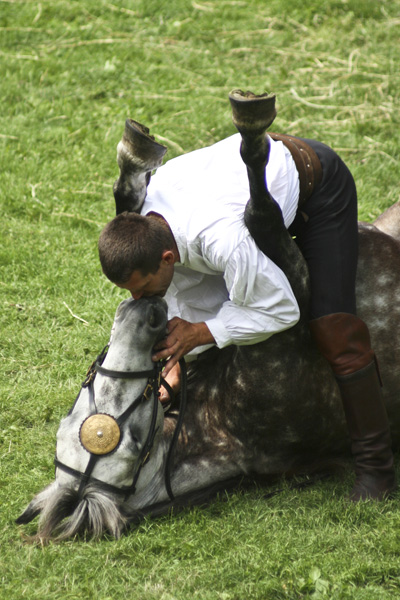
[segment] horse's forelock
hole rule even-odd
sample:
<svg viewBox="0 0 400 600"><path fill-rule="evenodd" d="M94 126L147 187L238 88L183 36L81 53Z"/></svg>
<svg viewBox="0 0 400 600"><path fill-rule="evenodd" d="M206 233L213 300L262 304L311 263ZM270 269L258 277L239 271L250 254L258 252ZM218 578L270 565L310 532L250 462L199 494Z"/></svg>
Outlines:
<svg viewBox="0 0 400 600"><path fill-rule="evenodd" d="M96 487L88 485L80 495L74 487L61 486L49 497L40 515L37 534L34 538L44 544L52 539L56 541L61 541L85 532L95 539L99 538L106 532L118 539L126 526L126 520L112 498Z"/></svg>

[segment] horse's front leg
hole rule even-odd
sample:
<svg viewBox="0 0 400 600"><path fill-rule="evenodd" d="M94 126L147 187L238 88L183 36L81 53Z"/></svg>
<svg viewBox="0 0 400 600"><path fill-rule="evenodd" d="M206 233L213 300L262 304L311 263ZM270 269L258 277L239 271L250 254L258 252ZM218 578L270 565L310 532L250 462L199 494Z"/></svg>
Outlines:
<svg viewBox="0 0 400 600"><path fill-rule="evenodd" d="M308 300L308 273L306 264L300 252L285 226L280 207L270 194L267 188L265 169L268 162L270 150L270 143L266 131L276 117L275 102L275 96L266 94L256 95L251 92L244 93L240 90L235 90L229 94L233 115L233 122L242 136L241 155L247 169L250 192L250 198L246 206L244 217L245 223L260 250L275 262L285 273L300 304L306 304Z"/></svg>
<svg viewBox="0 0 400 600"><path fill-rule="evenodd" d="M132 212L140 212L147 193L147 187L150 181L151 171L159 167L167 150L165 146L158 144L150 134L148 128L131 119L127 119L123 136L117 147L117 160L120 171L120 177L115 181L113 189L116 206L116 215L125 211Z"/></svg>

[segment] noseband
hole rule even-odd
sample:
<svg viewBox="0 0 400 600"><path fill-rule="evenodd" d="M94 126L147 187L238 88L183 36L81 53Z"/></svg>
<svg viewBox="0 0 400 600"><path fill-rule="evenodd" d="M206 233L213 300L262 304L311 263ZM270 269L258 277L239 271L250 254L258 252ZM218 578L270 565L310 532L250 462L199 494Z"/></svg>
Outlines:
<svg viewBox="0 0 400 600"><path fill-rule="evenodd" d="M90 454L89 462L84 472L79 471L59 461L56 455L54 461L55 467L78 478L80 482L78 492L80 498L86 485L91 482L112 493L124 496L124 501L135 492L137 483L141 470L148 460L154 443L155 436L158 430L156 426L158 410L158 390L162 382L161 374L162 370L162 362L155 363L154 369L143 371L117 371L106 369L102 365L108 350L107 345L91 366L81 388L88 388L90 414L83 422L80 429L80 443ZM148 434L139 456L136 470L131 485L118 487L100 480L92 476L95 465L100 458L113 452L120 444L122 437L122 426L140 404L152 400L152 414ZM136 379L147 378L147 383L144 390L118 418L104 413L98 413L95 401L94 382L97 373L107 377L119 379ZM186 367L183 360L180 361L183 378L180 413L168 453L165 471L165 486L170 499L174 500L170 480L170 465L172 458L172 453L177 441L182 424L184 410L186 402ZM80 392L75 402L68 415L72 413L80 394Z"/></svg>

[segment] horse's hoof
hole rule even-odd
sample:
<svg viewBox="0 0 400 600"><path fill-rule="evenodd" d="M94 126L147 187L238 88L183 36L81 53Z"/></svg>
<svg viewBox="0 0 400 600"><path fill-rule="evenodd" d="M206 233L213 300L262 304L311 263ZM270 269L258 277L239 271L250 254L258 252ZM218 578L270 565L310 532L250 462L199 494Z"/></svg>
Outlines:
<svg viewBox="0 0 400 600"><path fill-rule="evenodd" d="M134 162L144 167L144 170L152 170L160 166L164 156L167 151L166 147L156 142L154 136L150 135L149 130L147 127L131 119L127 119L125 123L125 130L120 144L124 147L124 150L129 152Z"/></svg>
<svg viewBox="0 0 400 600"><path fill-rule="evenodd" d="M241 134L251 134L264 133L274 120L276 116L275 101L276 98L274 94L266 94L256 95L250 91L244 92L241 90L232 90L229 95L229 99L231 104L234 124Z"/></svg>

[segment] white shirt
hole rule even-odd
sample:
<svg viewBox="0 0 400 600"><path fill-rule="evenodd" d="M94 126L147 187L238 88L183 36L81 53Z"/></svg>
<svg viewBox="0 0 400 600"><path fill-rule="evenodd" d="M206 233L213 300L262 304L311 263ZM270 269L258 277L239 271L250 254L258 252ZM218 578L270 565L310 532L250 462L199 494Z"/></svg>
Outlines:
<svg viewBox="0 0 400 600"><path fill-rule="evenodd" d="M205 322L213 336L219 349L231 344L244 345L257 343L296 324L299 318L298 306L286 276L275 264L258 249L243 221L243 213L249 197L249 187L246 168L240 156L240 134L236 134L212 146L192 152L171 160L157 170L151 179L141 214L156 212L164 217L172 230L180 255L180 262L175 264L174 276L165 298L169 308L169 317L178 316L190 322ZM292 223L297 209L299 192L298 174L290 153L282 143L270 140L271 147L266 176L269 191L281 207L286 227ZM211 346L196 347L190 354L195 355Z"/></svg>

